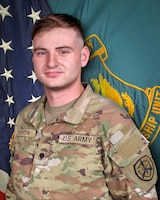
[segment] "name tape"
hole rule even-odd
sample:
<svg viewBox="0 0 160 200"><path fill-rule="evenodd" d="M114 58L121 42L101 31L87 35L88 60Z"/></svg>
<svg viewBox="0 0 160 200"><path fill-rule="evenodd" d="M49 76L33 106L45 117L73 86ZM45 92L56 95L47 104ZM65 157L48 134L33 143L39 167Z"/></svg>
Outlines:
<svg viewBox="0 0 160 200"><path fill-rule="evenodd" d="M95 136L78 135L68 135L64 134L59 136L59 141L57 142L62 143L72 143L81 144L94 145L96 141L97 137Z"/></svg>

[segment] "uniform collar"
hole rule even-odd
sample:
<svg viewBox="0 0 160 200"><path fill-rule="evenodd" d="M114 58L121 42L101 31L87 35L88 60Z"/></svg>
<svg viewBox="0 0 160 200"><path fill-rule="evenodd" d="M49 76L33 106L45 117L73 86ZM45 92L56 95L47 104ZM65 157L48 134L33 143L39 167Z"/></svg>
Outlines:
<svg viewBox="0 0 160 200"><path fill-rule="evenodd" d="M60 116L53 122L62 122L62 121L73 124L79 124L84 116L84 112L85 112L89 103L91 99L93 94L93 90L91 88L87 83L83 83L84 88L85 88L83 92L80 97L79 97L75 103L72 108L71 108ZM35 128L41 127L45 125L45 119L44 108L46 101L46 95L44 95L41 99L36 102L32 110L28 116L27 115L26 120L32 124Z"/></svg>
<svg viewBox="0 0 160 200"><path fill-rule="evenodd" d="M83 83L84 88L85 88L83 92L72 107L58 118L57 121L63 121L73 124L79 124L84 116L84 114L91 99L92 98L93 92L91 88L87 83Z"/></svg>

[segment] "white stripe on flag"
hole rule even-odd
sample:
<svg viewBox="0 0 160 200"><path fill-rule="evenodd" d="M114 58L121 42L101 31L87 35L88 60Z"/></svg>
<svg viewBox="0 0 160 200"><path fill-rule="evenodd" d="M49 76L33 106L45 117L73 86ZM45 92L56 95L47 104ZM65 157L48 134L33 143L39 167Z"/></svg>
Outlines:
<svg viewBox="0 0 160 200"><path fill-rule="evenodd" d="M4 171L0 169L0 175L1 179L0 184L0 191L4 192L5 193L6 192L7 184L9 179L9 175Z"/></svg>

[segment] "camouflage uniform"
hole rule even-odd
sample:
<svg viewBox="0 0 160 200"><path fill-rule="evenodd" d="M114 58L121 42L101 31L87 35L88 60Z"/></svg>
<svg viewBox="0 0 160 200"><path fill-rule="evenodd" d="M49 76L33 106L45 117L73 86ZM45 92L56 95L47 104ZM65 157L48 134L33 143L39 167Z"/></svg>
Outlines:
<svg viewBox="0 0 160 200"><path fill-rule="evenodd" d="M15 128L15 136L12 146L12 172L7 191L7 199L16 200L113 200L124 200L128 199L133 200L142 199L140 200L157 199L155 187L157 176L156 168L148 147L148 142L142 135L136 127L126 112L112 101L93 92L88 84L81 96L72 107L47 126L45 122L44 107L47 98L44 96L39 100L29 105L18 115Z"/></svg>

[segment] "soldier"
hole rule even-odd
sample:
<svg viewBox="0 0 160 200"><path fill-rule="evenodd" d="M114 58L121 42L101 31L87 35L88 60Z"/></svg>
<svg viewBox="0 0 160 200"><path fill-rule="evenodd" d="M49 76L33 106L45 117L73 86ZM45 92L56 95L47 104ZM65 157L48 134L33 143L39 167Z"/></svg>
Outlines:
<svg viewBox="0 0 160 200"><path fill-rule="evenodd" d="M148 142L138 130L126 111L120 107L110 99L101 96L93 92L90 86L86 83L81 83L81 68L86 66L88 62L90 53L88 49L85 45L80 22L71 15L63 14L52 14L36 22L33 28L32 36L33 40L33 59L34 69L38 79L44 85L45 93L43 97L37 101L30 104L21 111L17 117L11 151L11 166L12 170L6 195L6 199L15 200L113 200L139 200L156 200L157 196L155 185L157 178L157 174L155 165L148 147Z"/></svg>

